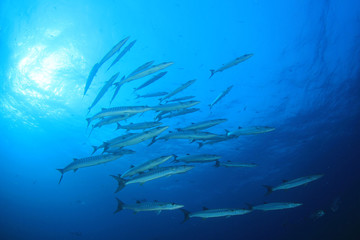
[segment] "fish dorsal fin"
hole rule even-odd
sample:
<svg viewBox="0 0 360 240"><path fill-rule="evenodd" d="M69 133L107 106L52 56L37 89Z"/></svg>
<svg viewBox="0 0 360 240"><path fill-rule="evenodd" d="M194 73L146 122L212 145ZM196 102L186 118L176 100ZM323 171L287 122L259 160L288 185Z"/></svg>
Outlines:
<svg viewBox="0 0 360 240"><path fill-rule="evenodd" d="M77 161L78 159L77 158L73 158L73 161Z"/></svg>
<svg viewBox="0 0 360 240"><path fill-rule="evenodd" d="M187 153L186 155L189 156L191 154Z"/></svg>
<svg viewBox="0 0 360 240"><path fill-rule="evenodd" d="M142 202L139 200L137 200L136 203L139 204Z"/></svg>
<svg viewBox="0 0 360 240"><path fill-rule="evenodd" d="M195 124L193 121L191 124Z"/></svg>
<svg viewBox="0 0 360 240"><path fill-rule="evenodd" d="M238 129L242 129L242 127L240 126L238 126Z"/></svg>
<svg viewBox="0 0 360 240"><path fill-rule="evenodd" d="M79 169L77 168L73 170L75 171L73 172L75 172Z"/></svg>
<svg viewBox="0 0 360 240"><path fill-rule="evenodd" d="M202 209L205 210L210 210L208 208L204 206Z"/></svg>
<svg viewBox="0 0 360 240"><path fill-rule="evenodd" d="M134 168L136 166L132 165L131 164L130 168Z"/></svg>
<svg viewBox="0 0 360 240"><path fill-rule="evenodd" d="M288 182L288 180L282 180L283 184L284 183Z"/></svg>

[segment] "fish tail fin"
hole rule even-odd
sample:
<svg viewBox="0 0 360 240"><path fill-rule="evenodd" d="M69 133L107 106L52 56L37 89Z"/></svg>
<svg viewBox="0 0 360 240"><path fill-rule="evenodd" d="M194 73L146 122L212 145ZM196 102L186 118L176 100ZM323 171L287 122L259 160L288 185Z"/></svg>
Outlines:
<svg viewBox="0 0 360 240"><path fill-rule="evenodd" d="M64 169L57 169L61 174L60 180L59 180L58 184L60 184L62 180L64 172Z"/></svg>
<svg viewBox="0 0 360 240"><path fill-rule="evenodd" d="M99 147L95 146L92 146L93 150L92 154L90 155L92 155L97 151Z"/></svg>
<svg viewBox="0 0 360 240"><path fill-rule="evenodd" d="M90 132L88 137L90 137L90 134L91 136L93 129L94 131L94 125L92 125L92 128Z"/></svg>
<svg viewBox="0 0 360 240"><path fill-rule="evenodd" d="M226 133L227 137L229 135L230 131L226 129L224 129Z"/></svg>
<svg viewBox="0 0 360 240"><path fill-rule="evenodd" d="M220 167L220 162L217 160L216 159L215 167Z"/></svg>
<svg viewBox="0 0 360 240"><path fill-rule="evenodd" d="M86 118L86 120L88 123L87 127L89 127L91 120L91 118Z"/></svg>
<svg viewBox="0 0 360 240"><path fill-rule="evenodd" d="M115 192L116 193L118 192L125 187L126 180L125 180L119 176L111 175L109 176L113 177L117 182L118 180L118 186Z"/></svg>
<svg viewBox="0 0 360 240"><path fill-rule="evenodd" d="M245 204L247 205L249 210L253 210L253 205L248 203Z"/></svg>
<svg viewBox="0 0 360 240"><path fill-rule="evenodd" d="M156 137L152 138L152 141L147 145L150 146L156 142Z"/></svg>
<svg viewBox="0 0 360 240"><path fill-rule="evenodd" d="M121 123L120 125L117 121L117 126L116 130L120 129L121 127Z"/></svg>
<svg viewBox="0 0 360 240"><path fill-rule="evenodd" d="M199 146L198 147L199 150L202 146L203 148L204 143L201 142L197 142Z"/></svg>
<svg viewBox="0 0 360 240"><path fill-rule="evenodd" d="M102 153L106 152L109 148L109 143L105 142L103 144L104 148L103 146L103 152Z"/></svg>
<svg viewBox="0 0 360 240"><path fill-rule="evenodd" d="M184 220L180 223L183 223L187 221L188 219L189 221L190 216L190 212L184 209L179 209L183 212L184 216Z"/></svg>
<svg viewBox="0 0 360 240"><path fill-rule="evenodd" d="M263 185L263 188L264 186L267 190L267 191L265 195L266 196L273 192L273 187L268 185Z"/></svg>
<svg viewBox="0 0 360 240"><path fill-rule="evenodd" d="M114 212L114 214L122 210L123 210L124 204L120 199L116 198L118 204L117 208Z"/></svg>
<svg viewBox="0 0 360 240"><path fill-rule="evenodd" d="M211 69L210 70L211 74L209 78L209 79L215 74L215 70Z"/></svg>
<svg viewBox="0 0 360 240"><path fill-rule="evenodd" d="M90 113L91 109L91 107L89 107L88 110L87 115Z"/></svg>

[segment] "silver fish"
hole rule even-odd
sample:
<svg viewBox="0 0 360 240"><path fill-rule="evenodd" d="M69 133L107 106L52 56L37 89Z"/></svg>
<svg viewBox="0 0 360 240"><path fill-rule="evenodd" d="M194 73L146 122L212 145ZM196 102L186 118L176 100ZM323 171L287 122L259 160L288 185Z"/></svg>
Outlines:
<svg viewBox="0 0 360 240"><path fill-rule="evenodd" d="M129 38L130 37L127 37L125 38L118 43L107 53L99 63L99 67L101 66L109 59L121 49L121 48L126 42Z"/></svg>
<svg viewBox="0 0 360 240"><path fill-rule="evenodd" d="M98 113L96 114L92 117L87 119L89 125L91 121L100 118L112 116L116 116L128 114L132 114L145 112L151 110L151 108L147 106L119 106L121 107L106 108L102 108L102 110Z"/></svg>
<svg viewBox="0 0 360 240"><path fill-rule="evenodd" d="M215 138L220 136L209 132L193 131L182 131L180 132L171 132L157 139L157 140L164 139L162 140L175 139L188 139L192 142L196 140L206 140Z"/></svg>
<svg viewBox="0 0 360 240"><path fill-rule="evenodd" d="M121 178L124 178L132 176L146 171L150 169L154 168L163 163L167 161L175 155L170 155L168 156L164 156L153 159L145 162L137 166L132 166L128 171L124 172L121 176Z"/></svg>
<svg viewBox="0 0 360 240"><path fill-rule="evenodd" d="M155 119L157 119L159 121L165 118L171 118L187 114L193 113L200 110L199 108L187 108L185 109L184 109L176 111L170 111L172 112L165 111L161 112L157 115Z"/></svg>
<svg viewBox="0 0 360 240"><path fill-rule="evenodd" d="M188 101L186 102L171 103L165 104L161 104L156 106L152 106L151 109L157 111L173 111L180 110L185 108L189 108L196 105L200 103L199 101Z"/></svg>
<svg viewBox="0 0 360 240"><path fill-rule="evenodd" d="M321 174L319 175L313 175L302 177L292 180L288 181L284 180L283 183L275 187L270 186L266 185L262 185L267 189L267 195L273 192L273 191L290 189L293 188L303 185L307 184L320 178L324 176Z"/></svg>
<svg viewBox="0 0 360 240"><path fill-rule="evenodd" d="M95 77L100 66L97 62L93 67L89 74L88 78L87 79L84 91L84 95L85 95L89 88L94 78Z"/></svg>
<svg viewBox="0 0 360 240"><path fill-rule="evenodd" d="M166 92L157 92L153 93L141 95L138 95L138 93L136 99L139 98L147 98L156 97L163 96L169 94Z"/></svg>
<svg viewBox="0 0 360 240"><path fill-rule="evenodd" d="M221 157L222 156L211 154L199 154L197 155L189 155L182 157L177 157L176 155L174 162L195 163L202 163L207 162L218 161Z"/></svg>
<svg viewBox="0 0 360 240"><path fill-rule="evenodd" d="M120 177L120 175L116 176L115 175L111 175L114 179L118 181L118 187L115 192L117 192L124 188L126 185L134 183L138 183L143 184L146 182L156 179L173 175L178 174L184 173L194 168L194 166L180 165L178 166L173 166L167 167L157 168L150 170L149 171L138 175L128 180L126 180Z"/></svg>
<svg viewBox="0 0 360 240"><path fill-rule="evenodd" d="M177 128L178 131L194 131L207 129L216 125L223 123L227 121L227 119L214 119L212 120L204 121L197 123L193 123L190 125L186 127L182 128Z"/></svg>
<svg viewBox="0 0 360 240"><path fill-rule="evenodd" d="M240 127L236 130L235 131L231 131L225 130L228 137L237 137L243 135L250 135L264 133L274 131L275 129L274 127L262 126L253 126L251 127Z"/></svg>
<svg viewBox="0 0 360 240"><path fill-rule="evenodd" d="M192 79L194 80L191 80L185 83L171 92L163 98L161 99L159 100L161 101L165 101L163 100L168 99L170 98L176 94L182 91L193 84L196 80L197 79Z"/></svg>
<svg viewBox="0 0 360 240"><path fill-rule="evenodd" d="M203 211L200 211L192 213L184 209L180 209L184 214L184 219L182 223L183 223L193 217L199 217L203 219L219 217L229 217L239 215L243 215L251 212L253 210L246 209L232 208L234 209L229 208L221 209L209 209L205 207L204 206Z"/></svg>
<svg viewBox="0 0 360 240"><path fill-rule="evenodd" d="M95 128L100 128L100 127L121 121L125 120L137 114L123 114L125 115L121 115L110 117L104 118L102 119L91 127Z"/></svg>
<svg viewBox="0 0 360 240"><path fill-rule="evenodd" d="M253 206L249 205L250 209L255 210L269 211L274 210L279 210L293 208L297 207L302 205L302 203L287 203L277 202L275 203L266 203L261 205Z"/></svg>
<svg viewBox="0 0 360 240"><path fill-rule="evenodd" d="M185 206L173 203L168 203L153 201L155 202L143 202L137 201L136 204L125 204L120 200L116 197L118 204L117 208L114 213L114 214L124 209L133 210L134 212L135 213L145 211L156 211L158 215L159 214L164 210L173 210L178 209L183 207Z"/></svg>
<svg viewBox="0 0 360 240"><path fill-rule="evenodd" d="M148 62L147 62L140 66L139 67L129 74L129 76L132 76L141 71L148 69L154 62L155 61L150 61Z"/></svg>
<svg viewBox="0 0 360 240"><path fill-rule="evenodd" d="M133 41L126 47L124 49L116 58L108 68L107 71L122 58L132 47L136 42L136 40Z"/></svg>
<svg viewBox="0 0 360 240"><path fill-rule="evenodd" d="M171 102L177 102L187 100L194 98L196 97L194 96L186 96L182 97L168 100L167 99L166 103Z"/></svg>
<svg viewBox="0 0 360 240"><path fill-rule="evenodd" d="M153 83L165 75L168 72L162 72L158 74L153 77L149 80L144 83L140 86L134 89L134 91L137 91Z"/></svg>
<svg viewBox="0 0 360 240"><path fill-rule="evenodd" d="M229 161L225 162L216 161L215 167L221 167L219 166L228 167L256 167L257 165L258 164L252 163L238 163Z"/></svg>
<svg viewBox="0 0 360 240"><path fill-rule="evenodd" d="M215 73L224 71L225 70L238 64L248 59L254 55L252 54L246 54L242 56L237 58L230 62L224 65L218 69L216 70L210 70L211 74L212 75L208 78L211 78Z"/></svg>
<svg viewBox="0 0 360 240"><path fill-rule="evenodd" d="M162 123L160 122L144 122L140 123L131 123L127 125L119 125L121 124L117 123L117 128L116 130L120 129L124 129L128 131L131 130L142 130L144 129L156 127L162 125Z"/></svg>
<svg viewBox="0 0 360 240"><path fill-rule="evenodd" d="M93 150L92 154L94 154L97 150L101 148L105 148L109 146L110 145L116 144L116 143L124 141L129 138L137 134L135 133L127 133L129 134L122 135L118 137L112 139L105 142L99 146L92 146Z"/></svg>
<svg viewBox="0 0 360 240"><path fill-rule="evenodd" d="M230 86L224 91L210 104L209 105L209 106L211 110L213 106L218 102L225 96L228 94L233 87L233 85Z"/></svg>

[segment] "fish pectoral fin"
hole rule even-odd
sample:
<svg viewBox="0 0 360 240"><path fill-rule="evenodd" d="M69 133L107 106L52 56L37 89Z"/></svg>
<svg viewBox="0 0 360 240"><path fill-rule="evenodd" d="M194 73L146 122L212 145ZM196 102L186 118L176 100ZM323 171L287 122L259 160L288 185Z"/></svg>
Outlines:
<svg viewBox="0 0 360 240"><path fill-rule="evenodd" d="M157 211L157 215L158 215L162 212L161 211L162 210Z"/></svg>
<svg viewBox="0 0 360 240"><path fill-rule="evenodd" d="M78 169L79 168L73 170L75 173Z"/></svg>

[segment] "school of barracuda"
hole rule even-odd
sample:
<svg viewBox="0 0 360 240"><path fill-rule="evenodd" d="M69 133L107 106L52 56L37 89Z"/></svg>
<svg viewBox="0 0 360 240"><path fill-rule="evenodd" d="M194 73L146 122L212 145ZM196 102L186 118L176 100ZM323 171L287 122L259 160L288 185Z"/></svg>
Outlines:
<svg viewBox="0 0 360 240"><path fill-rule="evenodd" d="M135 154L135 151L126 148L149 140L149 146L161 140L166 141L173 139L180 139L187 140L191 143L196 142L200 148L207 144L211 145L237 138L243 135L252 135L272 132L276 128L267 126L255 126L237 127L230 131L224 128L224 134L216 134L205 130L227 121L227 119L206 119L181 128L175 128L175 131L168 131L171 126L164 126L161 120L165 118L171 118L196 112L200 108L192 108L201 102L192 99L196 96L188 96L173 98L177 94L184 91L197 81L194 79L178 84L175 89L169 89L169 92L156 92L142 95L135 93L159 80L166 75L167 71L159 72L173 65L173 62L166 62L153 65L155 61L150 61L141 65L129 74L118 80L120 72L116 72L104 85L88 109L89 114L92 109L113 86L114 90L110 104L117 98L122 86L127 83L155 74L151 78L134 89L135 99L160 97L158 105L150 106L145 105L139 106L118 106L106 108L86 119L88 128L92 122L97 121L91 128L90 135L95 128L100 128L106 125L115 124L117 130L126 130L126 134L119 134L115 138L105 140L100 146L94 146L92 154L83 158L74 158L72 162L62 169L57 169L61 174L59 185L65 173L72 170L76 172L79 168L94 166L116 160L127 154ZM250 168L257 167L256 163L233 162L222 160L220 155L210 154L190 154L179 156L175 153L167 153L154 159L148 159L137 166L133 166L122 174L110 175L116 180L118 185L115 192L119 191L129 184L136 183L142 184L153 180L178 174L183 174L204 163L215 162L215 167L236 168ZM118 205L114 213L127 209L137 212L144 211L154 211L158 213L164 210L171 210L180 209L184 214L184 222L194 217L204 218L227 217L247 214L255 210L268 211L294 208L302 205L302 203L286 202L276 202L260 204L255 206L248 204L248 208L227 208L209 209L204 206L202 211L192 212L185 210L183 205L172 203L138 201L133 204L126 204L117 198ZM136 40L129 43L124 49L120 51L131 37L127 37L118 42L99 62L95 63L89 74L85 85L84 96L87 92L99 69L110 59L115 55L119 53L109 66L106 71L110 70L135 45ZM266 196L275 191L289 189L304 185L321 178L321 173L285 181L275 187L264 185L267 190ZM212 78L215 73L219 73L251 58L254 54L250 53L239 57L223 65L215 70L210 70ZM156 113L154 120L134 123L122 123L128 119L149 111ZM216 104L228 94L234 86L232 85L225 89L211 102L207 104L210 112ZM91 156L100 149L104 149L101 154ZM167 162L167 166L159 166ZM142 132L128 132L140 130Z"/></svg>

